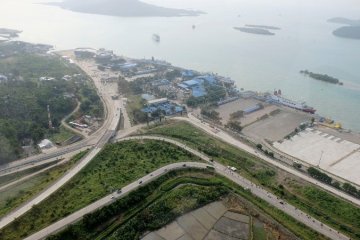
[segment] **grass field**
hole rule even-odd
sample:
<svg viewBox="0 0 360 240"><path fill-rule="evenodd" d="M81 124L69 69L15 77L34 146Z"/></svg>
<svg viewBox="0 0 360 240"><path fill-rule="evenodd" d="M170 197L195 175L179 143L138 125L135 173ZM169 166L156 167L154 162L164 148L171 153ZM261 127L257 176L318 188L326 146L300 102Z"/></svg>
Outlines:
<svg viewBox="0 0 360 240"><path fill-rule="evenodd" d="M59 132L54 134L51 137L50 135L50 140L54 143L61 143L76 135L74 133L61 126L59 129Z"/></svg>
<svg viewBox="0 0 360 240"><path fill-rule="evenodd" d="M265 163L261 160L238 149L212 137L201 130L185 122L170 122L166 125L160 126L148 129L148 133L156 135L162 135L179 140L205 153L225 165L229 165L234 166L239 169L241 175L250 179L262 185L277 195L325 223L330 225L355 239L360 239L360 209L352 204L318 188L270 165Z"/></svg>
<svg viewBox="0 0 360 240"><path fill-rule="evenodd" d="M24 215L2 230L3 240L10 240L21 239L30 234L60 219L102 197L130 183L152 171L170 163L186 161L200 161L198 158L182 150L175 146L166 143L148 140L142 142L130 141L107 145L102 152L97 155L88 166L87 166L68 183L47 199Z"/></svg>
<svg viewBox="0 0 360 240"><path fill-rule="evenodd" d="M62 165L57 166L44 172L37 175L31 178L14 185L0 192L0 217L4 215L22 204L45 189L58 179L80 159L86 154L86 151L76 155L68 162ZM35 169L30 169L25 171L18 174L12 175L15 179L25 176L26 173L31 174L37 170L41 170L43 168L39 168Z"/></svg>

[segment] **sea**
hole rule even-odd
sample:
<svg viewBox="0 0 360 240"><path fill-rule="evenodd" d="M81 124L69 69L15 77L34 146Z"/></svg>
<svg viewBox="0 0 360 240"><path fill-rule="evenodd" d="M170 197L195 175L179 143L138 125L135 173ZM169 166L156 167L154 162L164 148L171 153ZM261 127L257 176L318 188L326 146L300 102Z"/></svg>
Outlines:
<svg viewBox="0 0 360 240"><path fill-rule="evenodd" d="M114 50L116 54L136 58L154 58L167 61L177 66L207 72L211 72L231 78L236 81L238 88L256 91L271 91L281 89L284 95L294 100L303 101L317 109L318 114L342 123L343 127L360 133L360 40L345 39L333 36L332 32L341 25L326 22L329 18L342 17L360 19L360 2L356 0L235 0L145 0L145 2L167 7L201 10L207 13L197 17L118 17L78 13L52 6L41 4L45 0L0 0L0 27L22 30L19 40L50 44L59 50L80 47L104 48ZM246 24L268 25L279 27L275 36L258 35L240 32L232 28L242 27ZM313 72L326 74L339 78L345 86L334 85L305 77L298 72L306 69ZM153 41L152 34L159 34L162 39L159 43Z"/></svg>

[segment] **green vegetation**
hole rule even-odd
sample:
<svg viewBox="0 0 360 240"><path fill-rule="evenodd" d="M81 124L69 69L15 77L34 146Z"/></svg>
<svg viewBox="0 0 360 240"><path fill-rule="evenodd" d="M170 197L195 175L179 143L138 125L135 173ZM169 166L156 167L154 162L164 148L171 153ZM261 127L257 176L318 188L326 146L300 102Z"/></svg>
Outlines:
<svg viewBox="0 0 360 240"><path fill-rule="evenodd" d="M234 193L249 201L252 208L258 209L272 216L301 239L325 239L323 236L309 229L281 211L269 205L264 201L254 196L234 183L226 179L213 174L213 172L206 170L180 170L182 171L171 172L144 186L112 204L84 217L81 221L61 232L49 238L49 240L70 239L113 239L136 240L146 231L150 231L158 229L174 220L176 217L216 200L230 192ZM261 225L253 231L256 236L263 236L264 232L261 231Z"/></svg>
<svg viewBox="0 0 360 240"><path fill-rule="evenodd" d="M254 223L253 224L253 239L260 240L267 240L267 233L264 228L264 224L255 219Z"/></svg>
<svg viewBox="0 0 360 240"><path fill-rule="evenodd" d="M202 108L201 109L201 114L207 118L209 118L211 120L216 121L220 121L221 117L220 119L219 112L218 112L214 110L208 108L210 107L204 107Z"/></svg>
<svg viewBox="0 0 360 240"><path fill-rule="evenodd" d="M207 94L205 96L199 97L195 97L191 96L191 97L187 99L186 103L189 107L193 107L195 108L202 105L211 105L215 104L222 99L224 99L226 95L226 93L223 87L215 85L208 84L204 83L206 84L204 86Z"/></svg>
<svg viewBox="0 0 360 240"><path fill-rule="evenodd" d="M234 112L230 114L230 119L235 119L239 118L244 117L244 111L243 110L239 110L239 111Z"/></svg>
<svg viewBox="0 0 360 240"><path fill-rule="evenodd" d="M331 177L317 169L312 167L311 167L307 170L310 176L329 185L331 185L357 198L360 198L360 190L348 183L344 183L342 186L339 182L333 180Z"/></svg>
<svg viewBox="0 0 360 240"><path fill-rule="evenodd" d="M0 82L0 164L7 163L15 159L25 156L24 152L21 146L26 145L34 146L45 137L50 138L54 135L60 133L61 120L75 109L77 102L76 97L81 101L81 114L86 114L98 117L103 115L102 104L96 92L81 73L79 69L65 61L58 56L33 53L35 54L20 54L0 59L0 74L6 75L9 80ZM48 104L50 107L52 124L54 128L49 128L47 108ZM67 81L61 79L66 75L73 76L71 80ZM51 80L39 80L43 77L51 78Z"/></svg>
<svg viewBox="0 0 360 240"><path fill-rule="evenodd" d="M0 192L0 216L2 216L14 209L38 194L49 186L55 181L65 174L67 170L74 166L87 152L87 150L76 155L68 162L50 169L39 174L26 180L21 182L14 185L9 188L5 189ZM51 164L43 166L33 169L27 170L18 174L11 176L15 180L21 177L25 176L25 174L30 174L40 170L50 165ZM5 180L3 176L1 180Z"/></svg>
<svg viewBox="0 0 360 240"><path fill-rule="evenodd" d="M130 220L114 232L112 236L108 239L117 239L121 240L134 239L138 239L144 231L151 230L149 231L155 230L167 224L176 219L176 217L180 216L184 213L202 206L216 200L221 196L227 193L227 189L220 187L197 186L191 185L184 185L178 187L168 194L164 196L158 201L151 205L146 209Z"/></svg>
<svg viewBox="0 0 360 240"><path fill-rule="evenodd" d="M231 120L224 126L236 132L240 133L242 130L241 122L233 120Z"/></svg>
<svg viewBox="0 0 360 240"><path fill-rule="evenodd" d="M113 203L85 216L81 221L63 231L49 238L50 240L65 239L102 239L107 238L112 235L122 239L138 239L139 235L146 230L151 230L159 228L172 221L178 216L218 199L221 196L225 195L228 191L224 188L219 180L213 177L213 173L207 170L185 169L170 172L164 175Z"/></svg>
<svg viewBox="0 0 360 240"><path fill-rule="evenodd" d="M317 179L318 180L330 185L332 182L332 178L327 175L328 174L323 173L317 169L312 167L310 167L309 169L308 167L308 172L310 176Z"/></svg>
<svg viewBox="0 0 360 240"><path fill-rule="evenodd" d="M64 127L60 127L58 132L54 134L50 137L50 139L53 143L57 143L59 144L69 139L74 136L75 136L75 134Z"/></svg>
<svg viewBox="0 0 360 240"><path fill-rule="evenodd" d="M48 167L59 162L60 161L56 161L50 163L44 164L40 166L35 167L18 172L2 176L0 176L0 186L3 186L15 181L21 178L39 171Z"/></svg>
<svg viewBox="0 0 360 240"><path fill-rule="evenodd" d="M339 81L339 79L329 76L325 74L320 74L311 72L307 70L303 70L299 73L306 75L304 76L309 76L309 77L314 79L317 80L327 82L329 83L343 85L343 83Z"/></svg>
<svg viewBox="0 0 360 240"><path fill-rule="evenodd" d="M264 162L256 157L242 151L210 136L201 130L185 122L171 122L166 125L156 127L148 129L148 133L165 136L177 139L185 143L194 148L204 152L215 160L224 164L236 167L239 171L241 175L263 186L275 194L289 202L295 206L302 209L317 218L321 217L325 223L341 231L355 239L359 239L360 226L356 223L360 223L360 209L355 206L328 193L317 188L313 189L319 193L316 195L305 195L305 190L313 186L308 183L300 180ZM335 199L343 204L334 205L338 211L343 211L342 215L337 215L325 204L320 204L324 201L321 196L325 196L329 199L334 199L327 203L332 204ZM312 205L316 205L317 209L313 208ZM347 227L340 227L341 225Z"/></svg>
<svg viewBox="0 0 360 240"><path fill-rule="evenodd" d="M197 157L170 144L156 141L147 140L142 142L134 141L130 141L107 145L86 167L69 182L39 205L34 208L11 224L3 229L3 240L10 240L21 239L30 234L82 208L108 194L161 167L170 163L188 161L200 161Z"/></svg>

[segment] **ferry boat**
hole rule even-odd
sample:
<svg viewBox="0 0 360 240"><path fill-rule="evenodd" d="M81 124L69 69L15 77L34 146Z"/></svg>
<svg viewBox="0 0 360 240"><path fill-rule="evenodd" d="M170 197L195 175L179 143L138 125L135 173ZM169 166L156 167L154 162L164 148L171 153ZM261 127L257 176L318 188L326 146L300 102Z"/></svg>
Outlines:
<svg viewBox="0 0 360 240"><path fill-rule="evenodd" d="M268 101L272 103L280 104L294 109L309 113L314 114L316 111L317 110L309 106L307 106L305 102L299 102L292 100L289 99L282 96L281 90L276 91L275 89L274 94L269 95Z"/></svg>
<svg viewBox="0 0 360 240"><path fill-rule="evenodd" d="M160 42L160 36L157 34L153 34L153 36L152 37L154 41L159 42Z"/></svg>

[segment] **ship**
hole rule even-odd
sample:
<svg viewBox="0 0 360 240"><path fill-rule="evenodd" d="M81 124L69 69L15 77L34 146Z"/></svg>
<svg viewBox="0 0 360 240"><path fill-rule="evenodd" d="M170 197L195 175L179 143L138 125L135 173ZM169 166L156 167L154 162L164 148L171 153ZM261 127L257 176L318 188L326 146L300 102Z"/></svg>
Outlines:
<svg viewBox="0 0 360 240"><path fill-rule="evenodd" d="M316 110L313 107L307 106L305 102L299 102L283 97L282 94L281 90L276 91L275 89L274 94L272 94L268 97L268 101L272 103L279 104L298 110L308 113L313 114L315 114Z"/></svg>
<svg viewBox="0 0 360 240"><path fill-rule="evenodd" d="M157 34L153 34L153 36L152 37L155 42L160 42L160 36Z"/></svg>

